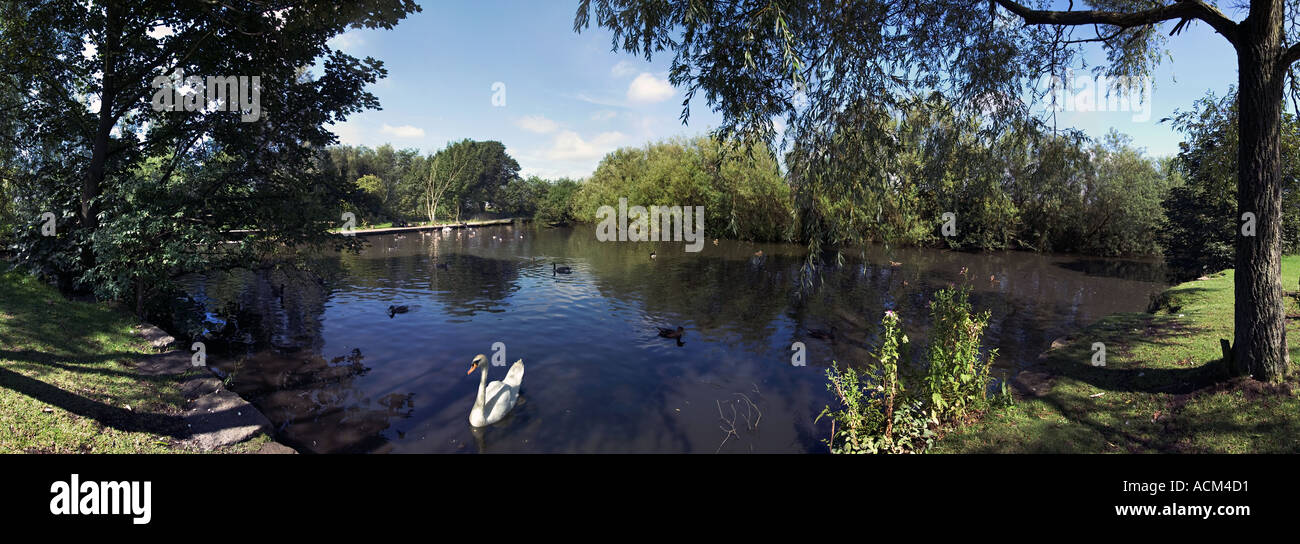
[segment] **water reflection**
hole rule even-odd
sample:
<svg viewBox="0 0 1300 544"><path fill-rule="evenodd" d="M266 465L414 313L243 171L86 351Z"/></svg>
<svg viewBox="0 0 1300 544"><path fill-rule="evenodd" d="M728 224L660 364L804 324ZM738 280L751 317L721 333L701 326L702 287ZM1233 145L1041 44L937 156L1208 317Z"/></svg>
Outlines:
<svg viewBox="0 0 1300 544"><path fill-rule="evenodd" d="M663 451L678 452L821 451L828 427L811 423L830 398L823 371L832 361L866 361L880 316L888 308L903 313L909 336L923 338L931 293L969 274L975 307L992 311L987 341L1000 350L999 370L1008 373L1033 360L1053 339L1111 312L1143 310L1150 293L1161 289L1159 264L1139 261L1102 261L1007 252L974 254L929 250L871 249L822 275L817 289L799 290L799 268L805 257L802 246L719 241L694 254L673 243L600 243L590 228L539 230L514 226L372 238L362 254L324 254L312 266L331 281L287 280L276 270L193 278L191 292L213 309L231 303L256 316L254 347L246 355L218 358L233 388L257 404L296 448L316 452L506 452ZM505 344L506 360L524 359L529 371L518 405L502 423L473 431L466 421L479 381L463 372L476 353L490 353L495 342ZM807 346L807 366L791 366L790 345L798 340ZM660 338L658 328L684 328L682 339ZM389 314L389 306L407 306L408 312ZM556 274L555 264L572 268L570 274Z"/></svg>

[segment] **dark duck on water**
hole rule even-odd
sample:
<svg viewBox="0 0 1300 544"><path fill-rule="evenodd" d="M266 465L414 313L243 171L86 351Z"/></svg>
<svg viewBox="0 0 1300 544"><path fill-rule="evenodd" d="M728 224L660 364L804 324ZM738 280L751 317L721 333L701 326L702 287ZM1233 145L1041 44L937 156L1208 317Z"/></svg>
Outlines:
<svg viewBox="0 0 1300 544"><path fill-rule="evenodd" d="M808 335L815 339L834 342L838 332L837 328L833 326L829 331L822 329L808 329Z"/></svg>
<svg viewBox="0 0 1300 544"><path fill-rule="evenodd" d="M682 337L684 333L684 328L680 326L675 329L670 328L658 327L658 336L666 338L671 338L678 339Z"/></svg>

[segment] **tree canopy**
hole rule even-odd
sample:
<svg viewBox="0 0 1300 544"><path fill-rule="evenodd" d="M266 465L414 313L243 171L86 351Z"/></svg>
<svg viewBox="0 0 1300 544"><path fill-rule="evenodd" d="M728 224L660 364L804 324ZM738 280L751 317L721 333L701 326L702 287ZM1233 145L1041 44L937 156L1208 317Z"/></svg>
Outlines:
<svg viewBox="0 0 1300 544"><path fill-rule="evenodd" d="M1239 22L1203 0L1087 0L1085 9L1036 9L1012 0L855 1L745 0L724 3L683 0L580 0L574 21L575 32L594 24L612 32L612 48L651 58L662 51L672 54L671 82L687 91L682 116L689 115L688 102L701 91L709 105L723 116L719 132L769 141L775 139L775 117L785 117L790 138L806 150L787 165L792 175L826 187L812 194L839 191L864 203L887 190L891 176L863 174L880 170L877 148L887 143L880 119L896 115L910 100L937 91L961 109L993 112L982 126L989 134L1001 134L1032 113L1047 91L1032 88L1036 80L1081 66L1085 47L1099 47L1108 60L1093 71L1131 92L1135 79L1148 75L1164 55L1166 41L1193 23L1205 23L1221 36L1238 56L1239 143L1236 217L1254 218L1259 228L1235 238L1235 342L1228 361L1234 372L1276 382L1290 372L1280 277L1282 169L1279 138L1284 91L1300 95L1292 65L1300 58L1300 1L1251 0ZM834 187L843 180L854 180L848 189ZM840 127L860 127L847 134Z"/></svg>
<svg viewBox="0 0 1300 544"><path fill-rule="evenodd" d="M164 280L185 272L235 264L282 245L309 245L329 242L328 227L337 226L345 204L357 194L354 183L334 184L314 167L318 151L337 140L328 126L379 103L365 88L386 74L381 61L371 58L359 59L328 47L327 40L350 28L389 28L419 7L409 0L377 0L339 4L332 2L233 1L220 3L24 1L0 1L0 83L8 86L5 120L15 125L0 133L4 146L15 151L12 184L22 196L14 205L25 224L17 230L18 260L38 272L58 277L62 288L92 290L105 297L141 296L167 285ZM256 77L261 86L246 90L260 113L250 122L249 111L228 111L232 96L209 102L201 81L179 77ZM158 111L153 95L171 86L189 94L195 111ZM37 219L47 212L57 217L57 236L42 236Z"/></svg>

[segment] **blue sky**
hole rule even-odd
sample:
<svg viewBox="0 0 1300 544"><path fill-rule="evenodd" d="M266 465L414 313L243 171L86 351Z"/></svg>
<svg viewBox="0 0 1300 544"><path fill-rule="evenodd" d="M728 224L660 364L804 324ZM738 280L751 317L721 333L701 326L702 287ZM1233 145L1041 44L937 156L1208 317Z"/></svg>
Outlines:
<svg viewBox="0 0 1300 544"><path fill-rule="evenodd" d="M422 12L407 18L392 30L352 30L334 39L331 45L359 57L372 56L383 61L390 75L372 87L384 110L359 113L335 129L343 144L375 146L386 143L430 153L459 138L502 141L527 175L587 177L609 150L672 137L705 134L720 121L700 97L693 102L689 126L679 122L683 93L666 82L670 56L656 56L653 62L610 50L610 33L593 27L578 35L571 30L577 1L544 0L532 1L483 0L424 2ZM1181 137L1166 123L1158 123L1177 109L1187 109L1208 90L1222 94L1237 77L1233 48L1205 24L1194 23L1180 35L1168 39L1170 56L1153 75L1150 119L1136 122L1132 112L1060 112L1057 127L1077 127L1096 137L1113 128L1134 137L1135 144L1154 156L1173 154ZM504 83L505 106L493 106L493 84Z"/></svg>

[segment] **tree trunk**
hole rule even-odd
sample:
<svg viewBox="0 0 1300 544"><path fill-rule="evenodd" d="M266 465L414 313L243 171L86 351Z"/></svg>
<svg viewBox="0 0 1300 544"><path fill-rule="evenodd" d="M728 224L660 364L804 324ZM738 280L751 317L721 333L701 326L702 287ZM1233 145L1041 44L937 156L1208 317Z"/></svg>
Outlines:
<svg viewBox="0 0 1300 544"><path fill-rule="evenodd" d="M89 236L98 226L99 198L105 174L105 168L111 142L111 133L116 121L114 111L119 90L116 79L116 71L123 25L120 13L120 7L110 4L107 10L104 39L99 50L102 62L100 105L94 139L91 143L91 158L80 191L80 206L79 223ZM83 272L95 266L95 257L92 245L88 241L81 249L81 266Z"/></svg>
<svg viewBox="0 0 1300 544"><path fill-rule="evenodd" d="M1233 359L1230 368L1238 375L1248 374L1259 380L1280 381L1286 377L1289 365L1280 274L1282 181L1280 150L1280 131L1285 67L1281 66L1283 17L1282 2L1276 2L1272 9L1262 9L1252 13L1242 24L1241 40L1237 48L1239 64L1239 129L1237 238L1234 281L1235 306ZM1255 231L1253 237L1242 233L1242 214L1255 214Z"/></svg>

